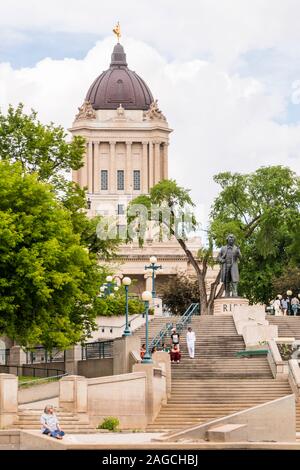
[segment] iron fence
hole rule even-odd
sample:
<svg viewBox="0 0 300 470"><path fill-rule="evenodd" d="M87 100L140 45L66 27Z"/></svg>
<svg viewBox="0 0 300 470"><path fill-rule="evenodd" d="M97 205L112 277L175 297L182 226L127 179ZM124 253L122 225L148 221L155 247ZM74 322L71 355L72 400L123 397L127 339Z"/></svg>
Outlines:
<svg viewBox="0 0 300 470"><path fill-rule="evenodd" d="M113 356L113 340L108 340L110 341L100 341L88 343L85 343L82 347L82 360L93 359L97 359L112 358Z"/></svg>
<svg viewBox="0 0 300 470"><path fill-rule="evenodd" d="M42 363L61 362L65 362L65 352L55 348L50 351L49 351L43 347L37 347L27 352L26 353L26 364Z"/></svg>
<svg viewBox="0 0 300 470"><path fill-rule="evenodd" d="M64 369L55 369L36 367L29 365L0 365L0 373L8 373L13 374L17 376L27 376L39 378L47 378L55 376L61 376L66 374Z"/></svg>
<svg viewBox="0 0 300 470"><path fill-rule="evenodd" d="M8 365L9 361L10 350L8 349L0 349L0 365Z"/></svg>

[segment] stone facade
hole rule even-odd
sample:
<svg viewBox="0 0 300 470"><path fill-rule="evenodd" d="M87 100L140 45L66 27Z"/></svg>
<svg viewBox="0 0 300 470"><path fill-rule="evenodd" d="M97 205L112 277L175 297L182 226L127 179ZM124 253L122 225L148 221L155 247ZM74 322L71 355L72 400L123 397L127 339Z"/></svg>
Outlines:
<svg viewBox="0 0 300 470"><path fill-rule="evenodd" d="M143 99L138 107L138 101L134 104L128 93L134 83L127 78L136 72L130 72L127 66L126 56L122 47L118 45L114 48L110 68L97 78L98 88L94 90L96 81L92 86L94 92L89 91L83 104L79 109L70 131L73 136L83 136L86 140L86 149L83 168L73 172L73 180L81 186L87 188L87 196L90 202L88 213L91 217L99 215L116 217L118 229L121 234L126 225L125 214L127 204L138 195L147 194L156 183L169 177L168 168L168 156L169 136L172 131L165 116L159 108L157 100L153 100L149 105ZM130 288L140 294L144 289L151 290L151 278L144 272L144 266L149 263L149 256L156 255L159 263L163 265L163 270L158 273L157 286L158 293L163 284L171 277L182 271L194 276L194 271L176 240L166 240L162 243L155 241L149 226L143 250L136 243L121 246L118 257L112 265L115 272L130 276L138 281ZM108 91L122 82L119 104L112 110L112 97ZM202 244L199 238L194 238L190 243L190 250L196 254ZM208 277L208 285L215 278L216 270L210 270ZM148 94L152 100L151 92L143 81L139 79ZM140 96L140 88L136 85L135 95ZM107 80L107 84L104 88L103 80Z"/></svg>

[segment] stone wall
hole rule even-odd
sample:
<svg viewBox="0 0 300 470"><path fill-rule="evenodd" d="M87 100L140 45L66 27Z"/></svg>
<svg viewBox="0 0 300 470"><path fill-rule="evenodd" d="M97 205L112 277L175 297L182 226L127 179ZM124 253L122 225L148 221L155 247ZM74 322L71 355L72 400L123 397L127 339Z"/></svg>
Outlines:
<svg viewBox="0 0 300 470"><path fill-rule="evenodd" d="M109 376L113 375L113 358L106 358L104 359L90 359L86 360L78 361L78 375L80 375L88 378L99 377Z"/></svg>
<svg viewBox="0 0 300 470"><path fill-rule="evenodd" d="M147 423L146 418L146 377L145 373L132 373L114 376L88 379L88 412L91 424L96 426L103 421L104 418L110 416L118 417L121 429L132 428L144 429Z"/></svg>

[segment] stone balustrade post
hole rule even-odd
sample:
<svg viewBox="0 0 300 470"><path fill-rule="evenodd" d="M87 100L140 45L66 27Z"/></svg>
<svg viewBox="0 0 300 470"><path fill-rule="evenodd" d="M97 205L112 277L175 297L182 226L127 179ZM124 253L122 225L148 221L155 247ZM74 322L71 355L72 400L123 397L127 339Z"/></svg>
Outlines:
<svg viewBox="0 0 300 470"><path fill-rule="evenodd" d="M70 375L60 379L59 384L59 407L63 410L78 414L87 412L87 380L84 376Z"/></svg>
<svg viewBox="0 0 300 470"><path fill-rule="evenodd" d="M6 428L12 425L16 421L18 409L18 379L16 375L10 374L0 374L0 428Z"/></svg>

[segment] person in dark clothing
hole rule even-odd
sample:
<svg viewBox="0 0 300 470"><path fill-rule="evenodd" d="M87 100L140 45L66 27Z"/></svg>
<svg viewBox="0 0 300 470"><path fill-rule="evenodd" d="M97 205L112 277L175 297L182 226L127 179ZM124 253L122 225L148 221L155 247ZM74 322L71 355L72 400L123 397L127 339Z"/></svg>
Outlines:
<svg viewBox="0 0 300 470"><path fill-rule="evenodd" d="M171 336L172 347L174 345L178 345L179 347L180 337L179 332L178 334L175 327L174 329L173 327L172 331Z"/></svg>

